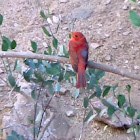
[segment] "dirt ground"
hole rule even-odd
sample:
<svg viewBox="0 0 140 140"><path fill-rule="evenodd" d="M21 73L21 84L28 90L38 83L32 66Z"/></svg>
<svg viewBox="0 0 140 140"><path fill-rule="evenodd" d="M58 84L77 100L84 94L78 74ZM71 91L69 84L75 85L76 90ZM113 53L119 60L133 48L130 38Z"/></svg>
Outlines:
<svg viewBox="0 0 140 140"><path fill-rule="evenodd" d="M40 4L43 10L47 11L48 7L50 11L50 18L49 22L53 31L57 26L59 16L59 22L60 24L58 32L56 36L58 39L60 44L67 46L68 40L68 29L76 17L77 19L74 23L73 31L79 31L83 33L86 37L89 43L90 49L90 53L89 59L93 60L93 61L119 67L121 69L128 70L135 73L140 74L140 28L134 28L129 21L128 17L129 9L136 9L140 14L140 8L132 4L130 4L128 0L118 0L116 1L110 0L49 0L40 0ZM17 51L27 51L31 50L30 44L30 40L37 42L39 48L39 52L41 52L46 48L49 41L43 33L41 27L44 23L39 14L40 8L38 5L36 0L10 0L8 1L4 0L0 0L0 13L4 16L4 20L3 24L0 29L3 35L8 36L8 37L17 41ZM87 128L84 132L83 137L84 140L127 140L132 137L128 135L123 131L108 127L104 132L105 125L96 122L92 122ZM107 72L102 81L104 85L113 85L119 83L120 90L123 90L128 83L132 86L132 102L135 107L139 109L140 105L140 90L139 86L140 82L116 75ZM0 98L0 108L1 112L0 117L0 124L3 114L7 113L10 110L4 107L7 102L7 99ZM1 94L6 93L5 89L0 87L1 89ZM96 43L97 47L92 43Z"/></svg>

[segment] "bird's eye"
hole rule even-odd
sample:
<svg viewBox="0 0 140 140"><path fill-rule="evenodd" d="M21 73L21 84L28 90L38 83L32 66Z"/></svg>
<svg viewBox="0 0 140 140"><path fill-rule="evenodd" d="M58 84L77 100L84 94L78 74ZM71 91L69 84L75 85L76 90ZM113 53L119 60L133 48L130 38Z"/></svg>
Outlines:
<svg viewBox="0 0 140 140"><path fill-rule="evenodd" d="M75 37L78 37L76 34Z"/></svg>

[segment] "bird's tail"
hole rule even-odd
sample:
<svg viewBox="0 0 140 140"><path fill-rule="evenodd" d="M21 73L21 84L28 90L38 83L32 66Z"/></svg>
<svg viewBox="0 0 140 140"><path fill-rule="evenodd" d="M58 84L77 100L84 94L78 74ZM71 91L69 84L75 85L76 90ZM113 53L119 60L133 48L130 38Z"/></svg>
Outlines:
<svg viewBox="0 0 140 140"><path fill-rule="evenodd" d="M85 72L85 70L83 71L78 71L77 76L76 84L76 88L85 88L86 86Z"/></svg>

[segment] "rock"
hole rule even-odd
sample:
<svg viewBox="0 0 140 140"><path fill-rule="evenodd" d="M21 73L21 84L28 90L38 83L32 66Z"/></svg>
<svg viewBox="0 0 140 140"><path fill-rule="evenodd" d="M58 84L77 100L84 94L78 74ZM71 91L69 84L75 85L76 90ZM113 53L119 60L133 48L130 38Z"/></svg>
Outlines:
<svg viewBox="0 0 140 140"><path fill-rule="evenodd" d="M128 10L129 6L125 5L124 5L122 9L124 10Z"/></svg>
<svg viewBox="0 0 140 140"><path fill-rule="evenodd" d="M117 49L119 47L115 45L112 46L113 49Z"/></svg>
<svg viewBox="0 0 140 140"><path fill-rule="evenodd" d="M59 92L60 95L65 95L67 91L65 88L61 88Z"/></svg>
<svg viewBox="0 0 140 140"><path fill-rule="evenodd" d="M69 0L59 0L60 3L65 3L69 2Z"/></svg>
<svg viewBox="0 0 140 140"><path fill-rule="evenodd" d="M98 48L99 47L101 46L97 43L91 43L90 46L94 49Z"/></svg>
<svg viewBox="0 0 140 140"><path fill-rule="evenodd" d="M122 35L126 36L132 32L129 31L127 31L122 33L124 34Z"/></svg>
<svg viewBox="0 0 140 140"><path fill-rule="evenodd" d="M66 112L66 116L69 117L73 117L75 115L73 111L71 110L67 111Z"/></svg>
<svg viewBox="0 0 140 140"><path fill-rule="evenodd" d="M14 23L14 27L18 27L19 25L16 23Z"/></svg>
<svg viewBox="0 0 140 140"><path fill-rule="evenodd" d="M54 23L58 23L59 22L59 18L55 16L53 16L53 21Z"/></svg>
<svg viewBox="0 0 140 140"><path fill-rule="evenodd" d="M49 18L47 18L47 22L50 24L53 24L51 19Z"/></svg>
<svg viewBox="0 0 140 140"><path fill-rule="evenodd" d="M33 117L34 113L34 105L31 105L31 103L28 103L28 107L27 104L26 98L24 98L21 94L17 94L17 100L14 104L14 106L12 110L11 111L7 116L5 115L2 120L2 127L5 128L9 127L9 129L6 129L6 134L11 134L11 131L14 130L19 134L24 136L26 138L24 139L33 140L32 135L29 130L30 128L30 124L28 120L29 115L30 116Z"/></svg>
<svg viewBox="0 0 140 140"><path fill-rule="evenodd" d="M106 124L114 128L125 128L123 127L128 128L130 128L132 125L133 124L132 119L131 119L127 116L126 115L122 115L122 112L118 110L116 112L117 115L115 117L115 115L111 117L108 116L108 115L106 110L100 118L98 115L94 118L94 120L105 123ZM94 107L100 108L102 110L106 108L100 101L95 101L97 102L93 102ZM113 98L113 105L114 103L116 107L117 100L116 102ZM134 121L134 125L135 124L138 122Z"/></svg>
<svg viewBox="0 0 140 140"><path fill-rule="evenodd" d="M107 36L107 39L110 35L105 33L106 34L104 34L106 38Z"/></svg>
<svg viewBox="0 0 140 140"><path fill-rule="evenodd" d="M51 134L51 138L54 140L56 138L60 140L65 140L67 137L68 132L70 128L70 125L68 121L64 116L60 115L56 116L55 118L50 125L49 128L48 128Z"/></svg>
<svg viewBox="0 0 140 140"><path fill-rule="evenodd" d="M136 65L135 67L134 65L134 70L139 70L140 68L140 67Z"/></svg>
<svg viewBox="0 0 140 140"><path fill-rule="evenodd" d="M106 55L105 58L106 61L111 61L112 58L111 55Z"/></svg>
<svg viewBox="0 0 140 140"><path fill-rule="evenodd" d="M131 7L130 9L132 10L136 10L136 7L132 6Z"/></svg>
<svg viewBox="0 0 140 140"><path fill-rule="evenodd" d="M61 29L65 30L68 30L68 27L64 27Z"/></svg>
<svg viewBox="0 0 140 140"><path fill-rule="evenodd" d="M107 0L105 3L105 5L107 5L111 3L111 0Z"/></svg>
<svg viewBox="0 0 140 140"><path fill-rule="evenodd" d="M77 8L71 11L73 12L69 14L68 13L67 18L73 19L71 20L78 19L87 19L91 16L92 12L92 11L88 9L84 9L80 7L81 8Z"/></svg>
<svg viewBox="0 0 140 140"><path fill-rule="evenodd" d="M100 23L98 23L97 26L101 27L104 26Z"/></svg>
<svg viewBox="0 0 140 140"><path fill-rule="evenodd" d="M41 43L43 44L43 46L47 48L48 46L46 42Z"/></svg>
<svg viewBox="0 0 140 140"><path fill-rule="evenodd" d="M125 60L125 64L128 64L128 60Z"/></svg>

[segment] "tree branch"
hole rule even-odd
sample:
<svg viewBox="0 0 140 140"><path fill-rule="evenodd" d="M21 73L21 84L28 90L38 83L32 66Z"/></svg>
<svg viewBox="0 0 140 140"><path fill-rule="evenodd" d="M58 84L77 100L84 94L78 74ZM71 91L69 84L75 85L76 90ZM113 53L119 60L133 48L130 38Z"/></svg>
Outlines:
<svg viewBox="0 0 140 140"><path fill-rule="evenodd" d="M36 59L45 60L54 62L65 63L69 63L69 59L64 57L56 56L46 55L33 53L31 52L10 52L0 51L0 57L3 58L9 57L16 58L21 58ZM124 77L126 77L136 80L140 81L140 75L132 73L128 71L124 70L120 70L119 68L110 66L103 64L96 63L92 61L88 61L88 67L102 70L108 72L120 75Z"/></svg>

